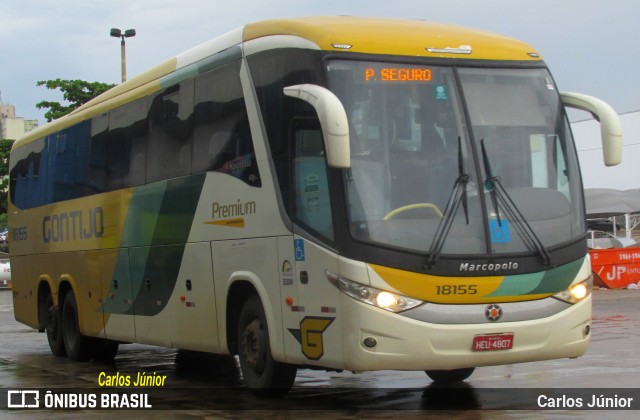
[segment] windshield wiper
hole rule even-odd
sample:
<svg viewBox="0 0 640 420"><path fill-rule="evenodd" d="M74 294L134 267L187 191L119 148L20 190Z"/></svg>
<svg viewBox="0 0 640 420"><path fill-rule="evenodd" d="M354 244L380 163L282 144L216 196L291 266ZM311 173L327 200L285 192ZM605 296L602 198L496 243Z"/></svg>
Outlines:
<svg viewBox="0 0 640 420"><path fill-rule="evenodd" d="M551 265L551 256L542 242L501 183L500 177L493 175L484 142L484 138L480 141L485 171L487 178L484 185L491 195L491 198L497 221L499 227L503 227L499 211L499 203L502 207L508 218L514 222L515 227L523 241L529 249L536 251L542 259L544 265Z"/></svg>
<svg viewBox="0 0 640 420"><path fill-rule="evenodd" d="M496 217L499 227L502 227L498 204L497 191L495 187L495 182L499 182L499 178L493 176L490 164L486 150L484 144L484 139L480 139L483 162L485 170L487 175L487 179L484 184L484 187L488 190L490 194L493 207L496 214Z"/></svg>
<svg viewBox="0 0 640 420"><path fill-rule="evenodd" d="M427 259L427 265L430 269L436 262L440 255L446 239L453 223L455 215L461 203L464 209L466 224L469 224L469 220L467 196L467 184L471 181L471 176L465 172L461 138L459 135L458 140L458 174L441 220L435 234L429 250L429 255Z"/></svg>

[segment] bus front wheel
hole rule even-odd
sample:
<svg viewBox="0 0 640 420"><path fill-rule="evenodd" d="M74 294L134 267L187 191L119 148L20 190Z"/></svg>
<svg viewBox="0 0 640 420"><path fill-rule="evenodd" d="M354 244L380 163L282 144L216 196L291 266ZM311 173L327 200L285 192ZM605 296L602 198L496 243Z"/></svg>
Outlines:
<svg viewBox="0 0 640 420"><path fill-rule="evenodd" d="M82 335L79 328L77 304L73 290L69 290L66 295L64 300L62 312L62 334L64 342L64 346L68 357L75 361L88 361L91 357L91 339Z"/></svg>
<svg viewBox="0 0 640 420"><path fill-rule="evenodd" d="M238 350L240 365L246 386L256 395L269 397L283 395L289 391L295 379L297 368L291 365L275 361L272 357L269 338L269 333L264 310L259 297L254 295L245 302L240 313L238 324Z"/></svg>
<svg viewBox="0 0 640 420"><path fill-rule="evenodd" d="M444 384L450 384L460 382L465 380L469 378L474 371L476 369L472 367L471 368L467 368L448 370L425 370L426 373L434 382Z"/></svg>

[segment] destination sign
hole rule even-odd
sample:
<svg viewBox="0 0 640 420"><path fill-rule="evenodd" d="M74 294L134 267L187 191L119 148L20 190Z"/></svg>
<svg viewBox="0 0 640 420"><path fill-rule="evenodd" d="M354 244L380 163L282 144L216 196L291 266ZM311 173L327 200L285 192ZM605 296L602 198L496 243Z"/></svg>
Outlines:
<svg viewBox="0 0 640 420"><path fill-rule="evenodd" d="M369 67L364 69L364 80L368 82L430 82L432 79L432 74L431 69L425 68L395 67L373 68Z"/></svg>

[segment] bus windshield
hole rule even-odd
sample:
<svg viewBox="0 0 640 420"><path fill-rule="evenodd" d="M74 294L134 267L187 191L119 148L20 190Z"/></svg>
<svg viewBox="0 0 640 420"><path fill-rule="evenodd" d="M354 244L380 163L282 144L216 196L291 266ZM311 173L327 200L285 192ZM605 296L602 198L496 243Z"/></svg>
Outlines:
<svg viewBox="0 0 640 420"><path fill-rule="evenodd" d="M327 64L329 86L343 102L350 124L352 162L349 170L345 172L348 209L352 236L357 240L424 253L433 252L439 241L441 254L484 255L514 253L545 253L549 247L575 242L584 236L583 205L580 177L576 154L567 121L559 95L547 70L543 68L469 68L358 61L334 60Z"/></svg>

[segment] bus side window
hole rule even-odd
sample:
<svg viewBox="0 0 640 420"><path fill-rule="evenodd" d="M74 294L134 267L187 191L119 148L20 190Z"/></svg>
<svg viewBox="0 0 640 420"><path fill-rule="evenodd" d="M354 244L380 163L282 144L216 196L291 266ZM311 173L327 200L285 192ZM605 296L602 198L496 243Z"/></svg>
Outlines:
<svg viewBox="0 0 640 420"><path fill-rule="evenodd" d="M151 135L147 147L147 183L187 175L191 172L191 139L193 124L193 117L194 85L193 80L185 80L179 84L169 87L157 95L152 102L150 112L150 125Z"/></svg>
<svg viewBox="0 0 640 420"><path fill-rule="evenodd" d="M96 193L105 192L107 189L107 140L109 120L109 114L105 113L92 118L91 122L89 163L86 186L87 188L85 195L90 195Z"/></svg>
<svg viewBox="0 0 640 420"><path fill-rule="evenodd" d="M48 165L46 137L34 141L12 152L10 174L10 188L11 200L19 209L26 209L35 207L46 204L45 199L47 178L45 174Z"/></svg>
<svg viewBox="0 0 640 420"><path fill-rule="evenodd" d="M233 62L207 72L197 76L195 83L195 107L194 116L195 124L193 140L193 161L192 172L213 171L221 172L233 176L254 187L261 187L261 181L257 166L239 74L240 62Z"/></svg>
<svg viewBox="0 0 640 420"><path fill-rule="evenodd" d="M90 132L91 121L84 121L48 137L50 151L49 156L49 172L50 182L47 202L58 202L85 196L84 187L87 173L88 145L87 139Z"/></svg>
<svg viewBox="0 0 640 420"><path fill-rule="evenodd" d="M107 190L110 191L145 184L145 168L146 160L145 149L149 132L148 123L148 102L146 98L142 98L110 111L109 116L109 129L103 146L95 145L100 148L95 155L92 147L91 157L96 159L96 166L100 165L99 153L106 153L106 162ZM99 136L94 138L98 140Z"/></svg>
<svg viewBox="0 0 640 420"><path fill-rule="evenodd" d="M333 240L333 225L327 175L327 168L322 134L317 120L309 119L296 119L293 123L293 131L292 135L294 148L293 159L294 214L297 221L307 226L327 239Z"/></svg>

